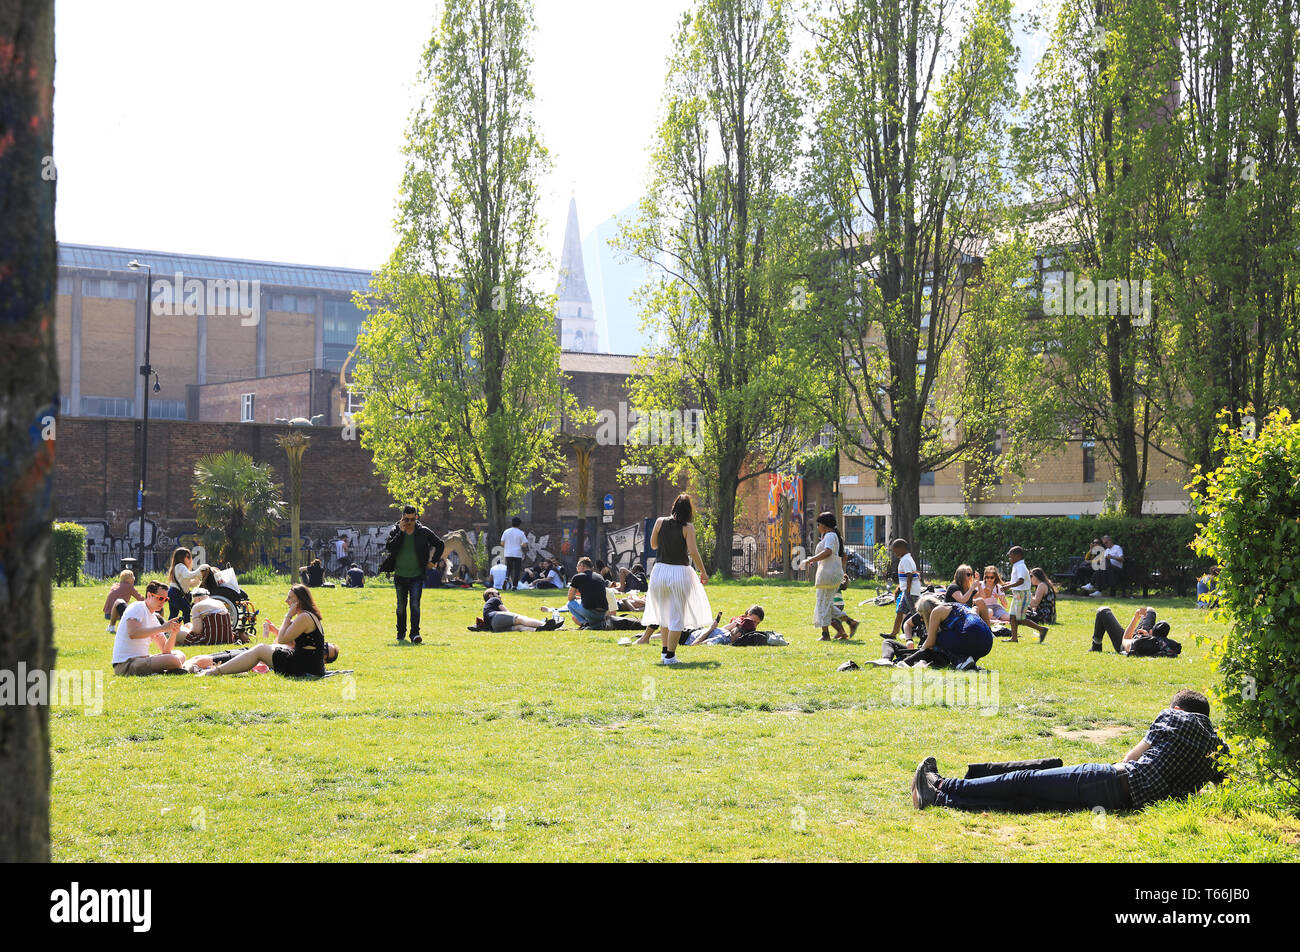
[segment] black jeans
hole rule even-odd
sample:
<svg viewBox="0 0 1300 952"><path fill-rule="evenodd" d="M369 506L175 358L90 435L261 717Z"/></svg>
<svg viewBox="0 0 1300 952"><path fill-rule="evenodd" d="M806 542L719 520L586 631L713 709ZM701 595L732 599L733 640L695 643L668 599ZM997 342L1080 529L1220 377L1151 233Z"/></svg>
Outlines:
<svg viewBox="0 0 1300 952"><path fill-rule="evenodd" d="M943 779L938 801L940 805L967 811L1044 811L1097 808L1107 812L1130 807L1131 801L1126 785L1113 765L1095 763L1041 770L1023 770L971 780Z"/></svg>
<svg viewBox="0 0 1300 952"><path fill-rule="evenodd" d="M192 596L173 584L168 590L168 620L180 616L183 622L187 623L191 622L191 610L193 602Z"/></svg>
<svg viewBox="0 0 1300 952"><path fill-rule="evenodd" d="M1092 645L1092 649L1098 651L1102 650L1104 634L1109 636L1116 652L1123 652L1122 642L1126 626L1121 624L1109 607L1102 607L1096 612ZM1156 613L1152 610L1148 610L1136 627L1149 631L1153 630L1156 620Z"/></svg>
<svg viewBox="0 0 1300 952"><path fill-rule="evenodd" d="M505 562L507 570L507 577L511 588L517 589L520 581L522 566L522 557L506 557Z"/></svg>
<svg viewBox="0 0 1300 952"><path fill-rule="evenodd" d="M423 577L405 577L394 574L394 585L396 593L396 638L403 641L406 633L406 612L408 600L410 611L410 632L412 639L420 635L420 604L424 583Z"/></svg>

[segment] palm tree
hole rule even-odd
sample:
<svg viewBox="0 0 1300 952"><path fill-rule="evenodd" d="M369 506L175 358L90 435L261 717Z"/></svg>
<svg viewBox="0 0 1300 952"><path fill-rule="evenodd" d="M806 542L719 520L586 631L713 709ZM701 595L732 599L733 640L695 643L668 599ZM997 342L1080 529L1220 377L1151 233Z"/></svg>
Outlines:
<svg viewBox="0 0 1300 952"><path fill-rule="evenodd" d="M298 430L294 430L289 433L277 437L275 442L286 451L289 469L291 540L290 577L294 577L299 563L300 551L300 515L301 493L302 459L310 439Z"/></svg>
<svg viewBox="0 0 1300 952"><path fill-rule="evenodd" d="M193 501L202 541L208 551L217 553L216 561L247 568L258 545L269 548L272 543L274 530L284 516L284 504L280 497L283 489L274 481L272 468L268 465L259 465L247 454L229 451L201 458L196 464L194 472Z"/></svg>

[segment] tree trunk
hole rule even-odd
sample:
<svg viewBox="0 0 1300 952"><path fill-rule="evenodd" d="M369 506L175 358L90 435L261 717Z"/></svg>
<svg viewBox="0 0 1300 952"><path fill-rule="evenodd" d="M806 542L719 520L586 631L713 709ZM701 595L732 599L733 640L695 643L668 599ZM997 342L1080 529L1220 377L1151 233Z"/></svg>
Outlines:
<svg viewBox="0 0 1300 952"><path fill-rule="evenodd" d="M719 479L714 522L715 551L713 561L713 573L723 579L733 578L732 554L737 493L739 486L740 463L729 459L724 459L719 468Z"/></svg>
<svg viewBox="0 0 1300 952"><path fill-rule="evenodd" d="M1 261L0 328L4 412L0 417L0 574L0 671L17 673L19 666L49 672L53 668L51 490L54 441L44 436L58 412L54 293L57 283L52 152L52 107L54 64L54 0L19 0L0 5L0 100L7 108L0 112L0 181L7 183L0 195L0 245L5 256ZM0 862L49 862L49 704L12 704L0 707Z"/></svg>
<svg viewBox="0 0 1300 952"><path fill-rule="evenodd" d="M900 538L907 541L914 556L917 550L914 534L915 523L919 516L919 467L910 462L906 467L914 471L910 478L904 479L896 467L895 472L895 481L890 492L890 499L892 530L892 538Z"/></svg>

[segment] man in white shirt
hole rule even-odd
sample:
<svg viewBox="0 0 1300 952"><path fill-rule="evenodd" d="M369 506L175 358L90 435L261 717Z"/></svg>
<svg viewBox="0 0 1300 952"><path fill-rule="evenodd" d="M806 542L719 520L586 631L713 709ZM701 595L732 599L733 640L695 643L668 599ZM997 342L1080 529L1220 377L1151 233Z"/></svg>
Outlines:
<svg viewBox="0 0 1300 952"><path fill-rule="evenodd" d="M177 618L160 624L156 615L167 602L167 586L157 580L147 584L144 601L131 604L124 613L117 628L112 657L112 667L116 675L129 676L150 675L181 668L185 660L184 653L174 649L175 641L183 623ZM152 657L148 654L150 640L159 646L160 653Z"/></svg>
<svg viewBox="0 0 1300 952"><path fill-rule="evenodd" d="M505 564L499 562L492 565L489 569L489 576L491 580L491 587L500 590L505 588L505 583L507 576L507 570Z"/></svg>
<svg viewBox="0 0 1300 952"><path fill-rule="evenodd" d="M1018 546L1014 546L1007 552L1007 560L1012 564L1011 577L1004 589L1011 597L1010 614L1011 642L1018 642L1018 628L1021 623L1038 631L1040 643L1044 642L1048 628L1028 619L1027 614L1033 589L1029 570L1024 559L1024 550Z"/></svg>
<svg viewBox="0 0 1300 952"><path fill-rule="evenodd" d="M1116 588L1122 586L1124 574L1124 552L1121 546L1113 542L1109 535L1104 535L1101 541L1105 548L1106 566L1104 579L1090 597L1102 597L1102 588L1107 589L1113 598Z"/></svg>
<svg viewBox="0 0 1300 952"><path fill-rule="evenodd" d="M511 527L502 534L501 541L510 587L514 588L518 586L521 574L524 551L528 546L527 536L521 528L521 521L520 517L513 517Z"/></svg>

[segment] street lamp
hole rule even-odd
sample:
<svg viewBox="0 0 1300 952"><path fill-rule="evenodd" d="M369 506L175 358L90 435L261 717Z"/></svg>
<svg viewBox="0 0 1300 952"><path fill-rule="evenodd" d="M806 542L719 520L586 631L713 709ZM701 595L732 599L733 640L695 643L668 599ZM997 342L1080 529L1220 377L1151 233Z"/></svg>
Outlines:
<svg viewBox="0 0 1300 952"><path fill-rule="evenodd" d="M139 518L138 569L142 577L145 570L144 554L145 546L144 524L145 520L145 494L148 454L150 376L154 377L154 392L159 392L160 386L150 364L150 350L152 309L150 298L152 286L151 264L132 259L128 265L129 270L136 271L145 268L147 275L144 298L146 311L146 336L144 352L144 363L139 368L139 374L145 378L143 409L143 425L141 465L137 504Z"/></svg>

